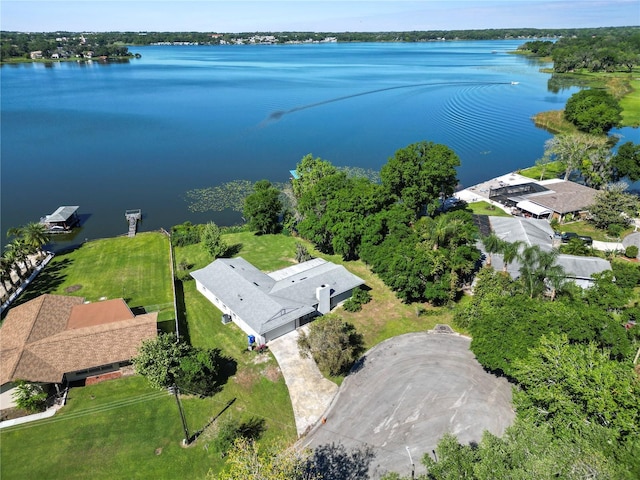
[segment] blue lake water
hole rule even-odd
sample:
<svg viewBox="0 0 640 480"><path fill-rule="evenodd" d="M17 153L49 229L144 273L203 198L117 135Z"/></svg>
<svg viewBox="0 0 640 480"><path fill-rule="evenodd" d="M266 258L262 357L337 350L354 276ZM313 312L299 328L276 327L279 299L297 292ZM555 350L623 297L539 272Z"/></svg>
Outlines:
<svg viewBox="0 0 640 480"><path fill-rule="evenodd" d="M232 211L193 213L185 196L188 190L213 186L237 179L287 181L288 171L309 152L337 165L379 169L396 150L416 141L427 140L448 145L460 156L459 180L465 186L535 163L551 134L535 127L530 117L538 112L562 108L575 87L552 93L547 86L550 75L539 72L543 65L509 53L523 42L504 41L391 44L370 43L272 46L183 46L131 47L143 57L127 63L69 63L12 65L1 67L1 207L2 235L10 227L37 220L61 205L79 205L85 223L79 233L65 243L126 233L125 209L143 209L142 231L171 226L184 221L201 222L212 220L223 225L241 222L240 214ZM623 129L624 141L640 142L639 130Z"/></svg>

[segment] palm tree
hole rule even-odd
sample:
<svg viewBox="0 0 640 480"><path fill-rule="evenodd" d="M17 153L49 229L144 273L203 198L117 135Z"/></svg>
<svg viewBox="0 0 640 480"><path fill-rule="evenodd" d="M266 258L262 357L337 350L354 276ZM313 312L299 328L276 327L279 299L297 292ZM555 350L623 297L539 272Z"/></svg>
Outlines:
<svg viewBox="0 0 640 480"><path fill-rule="evenodd" d="M481 238L481 240L488 255L487 265L492 265L492 254L500 252L503 240L493 232L488 235Z"/></svg>
<svg viewBox="0 0 640 480"><path fill-rule="evenodd" d="M16 285L13 281L11 274L12 268L12 264L4 256L0 256L0 281L6 292L8 294L15 289ZM10 288L7 288L7 279L10 284Z"/></svg>
<svg viewBox="0 0 640 480"><path fill-rule="evenodd" d="M38 222L31 222L22 228L21 236L25 243L34 249L38 253L38 257L41 258L44 253L42 247L50 242L50 237L47 232L46 226Z"/></svg>
<svg viewBox="0 0 640 480"><path fill-rule="evenodd" d="M5 246L5 256L10 263L14 266L19 278L22 279L23 277L23 269L25 273L28 271L27 260L27 256L24 245L17 239L10 243Z"/></svg>
<svg viewBox="0 0 640 480"><path fill-rule="evenodd" d="M508 266L512 263L517 259L519 254L520 248L524 243L521 241L512 242L502 241L500 248L500 252L503 256L503 272L507 274Z"/></svg>
<svg viewBox="0 0 640 480"><path fill-rule="evenodd" d="M555 263L560 252L555 249L548 251L543 251L538 245L535 245L524 248L519 257L522 265L520 270L521 276L521 280L530 298L543 294L546 290L546 281L551 281L556 287L561 284L561 280L564 276L564 269ZM555 298L555 292L556 288L552 286L552 299Z"/></svg>

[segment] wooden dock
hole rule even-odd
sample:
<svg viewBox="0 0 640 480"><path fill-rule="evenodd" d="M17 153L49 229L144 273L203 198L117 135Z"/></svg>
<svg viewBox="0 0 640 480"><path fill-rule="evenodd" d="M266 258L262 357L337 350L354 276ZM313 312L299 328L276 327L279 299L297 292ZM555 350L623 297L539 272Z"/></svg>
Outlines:
<svg viewBox="0 0 640 480"><path fill-rule="evenodd" d="M141 209L135 209L131 210L125 210L125 217L127 220L129 227L128 233L128 237L133 237L136 235L138 222L142 217Z"/></svg>

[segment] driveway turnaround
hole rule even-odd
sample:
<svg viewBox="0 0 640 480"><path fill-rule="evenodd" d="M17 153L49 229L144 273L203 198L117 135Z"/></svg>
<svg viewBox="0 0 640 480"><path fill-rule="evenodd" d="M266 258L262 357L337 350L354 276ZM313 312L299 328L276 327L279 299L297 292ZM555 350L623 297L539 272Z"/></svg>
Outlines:
<svg viewBox="0 0 640 480"><path fill-rule="evenodd" d="M270 350L277 360L288 388L293 408L298 436L302 435L319 420L331 403L338 390L337 385L323 377L314 360L310 358L302 358L299 353L297 343L299 335L297 330L270 341L268 345Z"/></svg>
<svg viewBox="0 0 640 480"><path fill-rule="evenodd" d="M500 436L515 417L511 402L511 385L503 378L498 378L484 371L469 349L470 339L446 331L446 327L428 332L407 334L382 342L367 353L358 369L347 376L332 404L323 418L299 444L313 448L326 444L341 443L349 449L366 445L373 447L375 457L370 465L370 478L378 478L387 471L394 471L407 476L411 474L411 461L415 464L416 475L427 473L420 461L425 453L432 455L438 441L446 431L455 434L461 443L480 442L484 429Z"/></svg>

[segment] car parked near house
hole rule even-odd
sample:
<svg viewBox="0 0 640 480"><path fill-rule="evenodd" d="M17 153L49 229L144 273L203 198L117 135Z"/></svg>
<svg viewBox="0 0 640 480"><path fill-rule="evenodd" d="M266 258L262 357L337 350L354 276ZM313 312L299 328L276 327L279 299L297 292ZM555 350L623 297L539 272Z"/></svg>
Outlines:
<svg viewBox="0 0 640 480"><path fill-rule="evenodd" d="M571 232L563 232L561 235L561 241L564 243L568 243L570 240L575 238L581 240L584 244L588 245L592 245L593 241L592 237L588 236L578 235L577 233Z"/></svg>

